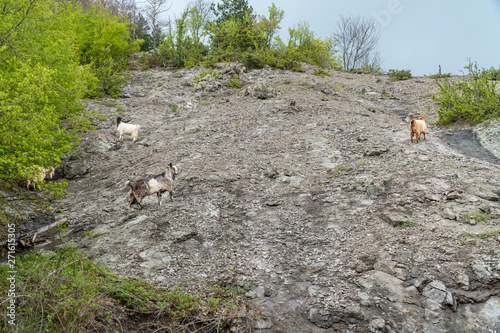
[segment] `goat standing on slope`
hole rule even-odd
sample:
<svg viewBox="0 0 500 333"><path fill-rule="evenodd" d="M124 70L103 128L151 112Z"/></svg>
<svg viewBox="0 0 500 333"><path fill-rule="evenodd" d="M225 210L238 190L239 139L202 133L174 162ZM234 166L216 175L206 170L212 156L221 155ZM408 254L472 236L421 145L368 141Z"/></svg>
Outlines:
<svg viewBox="0 0 500 333"><path fill-rule="evenodd" d="M55 171L54 167L49 167L51 168L47 169L37 165L33 166L35 170L33 174L29 175L29 176L27 180L27 188L29 192L31 183L33 183L33 186L36 191L37 184L36 183L45 179L45 178L52 179Z"/></svg>
<svg viewBox="0 0 500 333"><path fill-rule="evenodd" d="M134 182L127 181L127 185L131 187L132 191L129 195L129 204L126 210L129 210L132 204L136 203L142 208L141 202L143 198L150 195L157 194L158 200L159 205L161 205L161 197L162 193L168 191L170 194L170 198L173 202L173 194L172 187L173 181L177 174L177 167L170 163L164 173L151 177L144 178Z"/></svg>
<svg viewBox="0 0 500 333"><path fill-rule="evenodd" d="M117 131L118 131L120 135L119 140L122 140L124 134L131 136L133 138L133 142L135 142L138 137L138 131L140 127L139 125L128 124L124 122L123 122L121 117L117 117Z"/></svg>
<svg viewBox="0 0 500 333"><path fill-rule="evenodd" d="M415 135L416 139L416 143L418 143L422 133L424 136L424 140L426 140L426 135L428 131L424 115L422 115L417 119L412 119L410 123L410 129L411 141L413 144L413 136Z"/></svg>

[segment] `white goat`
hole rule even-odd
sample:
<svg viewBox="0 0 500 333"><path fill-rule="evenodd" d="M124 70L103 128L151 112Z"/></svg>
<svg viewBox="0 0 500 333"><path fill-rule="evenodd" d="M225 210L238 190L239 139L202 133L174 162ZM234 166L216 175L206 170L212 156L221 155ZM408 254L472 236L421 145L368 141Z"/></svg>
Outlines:
<svg viewBox="0 0 500 333"><path fill-rule="evenodd" d="M177 167L170 163L164 173L157 175L153 177L147 177L134 182L127 181L127 185L131 187L132 191L129 195L129 204L126 210L129 210L132 204L136 203L142 208L141 202L143 198L150 195L157 194L158 200L159 205L161 205L161 197L162 193L168 191L170 194L170 198L173 202L173 194L172 187L173 181L177 174Z"/></svg>
<svg viewBox="0 0 500 333"><path fill-rule="evenodd" d="M124 122L123 122L121 117L117 117L117 129L120 135L119 139L122 140L124 134L131 136L133 138L133 142L135 142L138 137L138 131L140 127L139 125L128 124Z"/></svg>
<svg viewBox="0 0 500 333"><path fill-rule="evenodd" d="M31 183L33 183L33 186L36 191L36 183L45 179L45 178L52 179L55 171L54 167L50 167L49 169L46 169L40 166L36 165L32 167L36 170L28 177L27 182L27 188L29 192Z"/></svg>

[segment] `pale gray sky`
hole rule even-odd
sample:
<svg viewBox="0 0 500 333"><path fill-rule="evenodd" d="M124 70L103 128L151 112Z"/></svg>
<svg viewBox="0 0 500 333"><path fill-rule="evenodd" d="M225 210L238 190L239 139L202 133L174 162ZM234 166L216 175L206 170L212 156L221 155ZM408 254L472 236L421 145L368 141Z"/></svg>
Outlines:
<svg viewBox="0 0 500 333"><path fill-rule="evenodd" d="M413 75L435 74L440 63L443 73L460 74L460 70L467 64L467 57L477 62L480 67L500 67L500 0L369 0L332 0L328 1L314 0L277 0L273 1L249 0L249 4L257 14L268 15L268 7L274 2L277 7L284 10L285 14L281 27L280 36L286 41L288 37L288 28L302 21L308 21L311 29L319 37L329 37L335 30L340 14L365 17L375 19L381 28L381 35L379 51L382 59L382 66L385 70L392 69L410 69ZM172 7L166 14L171 17L178 16L186 7L188 0L172 0Z"/></svg>

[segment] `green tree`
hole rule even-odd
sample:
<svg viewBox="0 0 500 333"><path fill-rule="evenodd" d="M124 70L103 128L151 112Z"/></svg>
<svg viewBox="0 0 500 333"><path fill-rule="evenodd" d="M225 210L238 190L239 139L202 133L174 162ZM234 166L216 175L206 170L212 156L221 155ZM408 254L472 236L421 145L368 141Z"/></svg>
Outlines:
<svg viewBox="0 0 500 333"><path fill-rule="evenodd" d="M0 22L0 124L0 183L2 207L7 199L3 190L9 189L16 185L26 184L25 180L35 164L46 167L59 163L61 155L71 150L78 141L78 134L83 124L81 115L82 109L77 100L83 97L86 91L96 83L88 65L81 65L75 52L74 45L75 18L79 15L79 8L69 3L62 4L55 0L36 1L32 0L2 0L2 18Z"/></svg>
<svg viewBox="0 0 500 333"><path fill-rule="evenodd" d="M118 17L112 15L110 11L98 5L95 5L80 16L77 21L76 38L76 44L77 50L81 63L90 65L94 74L98 79L99 83L95 90L88 92L89 96L94 97L105 93L113 95L117 95L125 84L127 79L121 74L126 67L128 58L130 54L138 49L143 40L139 39L131 43L127 23L121 23Z"/></svg>
<svg viewBox="0 0 500 333"><path fill-rule="evenodd" d="M243 23L247 14L253 20L253 8L249 5L247 0L222 0L222 2L217 4L217 7L214 3L211 5L211 9L216 17L216 22L221 23L229 20L233 18L238 21Z"/></svg>
<svg viewBox="0 0 500 333"><path fill-rule="evenodd" d="M144 40L140 47L141 52L142 51L148 51L152 49L153 47L153 39L151 35L149 32L150 28L147 21L142 15L140 12L138 15L137 22L134 28L135 32L136 38Z"/></svg>
<svg viewBox="0 0 500 333"><path fill-rule="evenodd" d="M273 2L269 8L268 6L269 14L269 18L264 17L266 16L261 16L258 24L260 28L263 32L265 36L265 43L263 46L264 48L269 49L271 48L273 39L275 35L281 28L279 25L282 20L284 16L284 10L279 10Z"/></svg>

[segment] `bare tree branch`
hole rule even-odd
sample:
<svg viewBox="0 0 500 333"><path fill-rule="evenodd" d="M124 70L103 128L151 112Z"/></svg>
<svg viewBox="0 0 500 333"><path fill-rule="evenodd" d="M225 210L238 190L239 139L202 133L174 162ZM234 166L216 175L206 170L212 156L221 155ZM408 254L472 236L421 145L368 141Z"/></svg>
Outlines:
<svg viewBox="0 0 500 333"><path fill-rule="evenodd" d="M344 65L344 69L347 70L372 63L373 57L379 57L373 54L378 46L378 42L380 37L380 31L374 20L348 16L349 17L340 16L340 21L337 25L337 31L331 36L338 40L338 51L342 54L342 58Z"/></svg>
<svg viewBox="0 0 500 333"><path fill-rule="evenodd" d="M167 11L171 8L172 4L168 5L169 0L145 0L146 6L145 11L145 15L147 19L149 19L151 26L152 31L151 34L153 38L153 46L155 49L156 45L157 39L159 39L161 35L161 27L166 25L169 23L161 21L160 16L163 13Z"/></svg>

